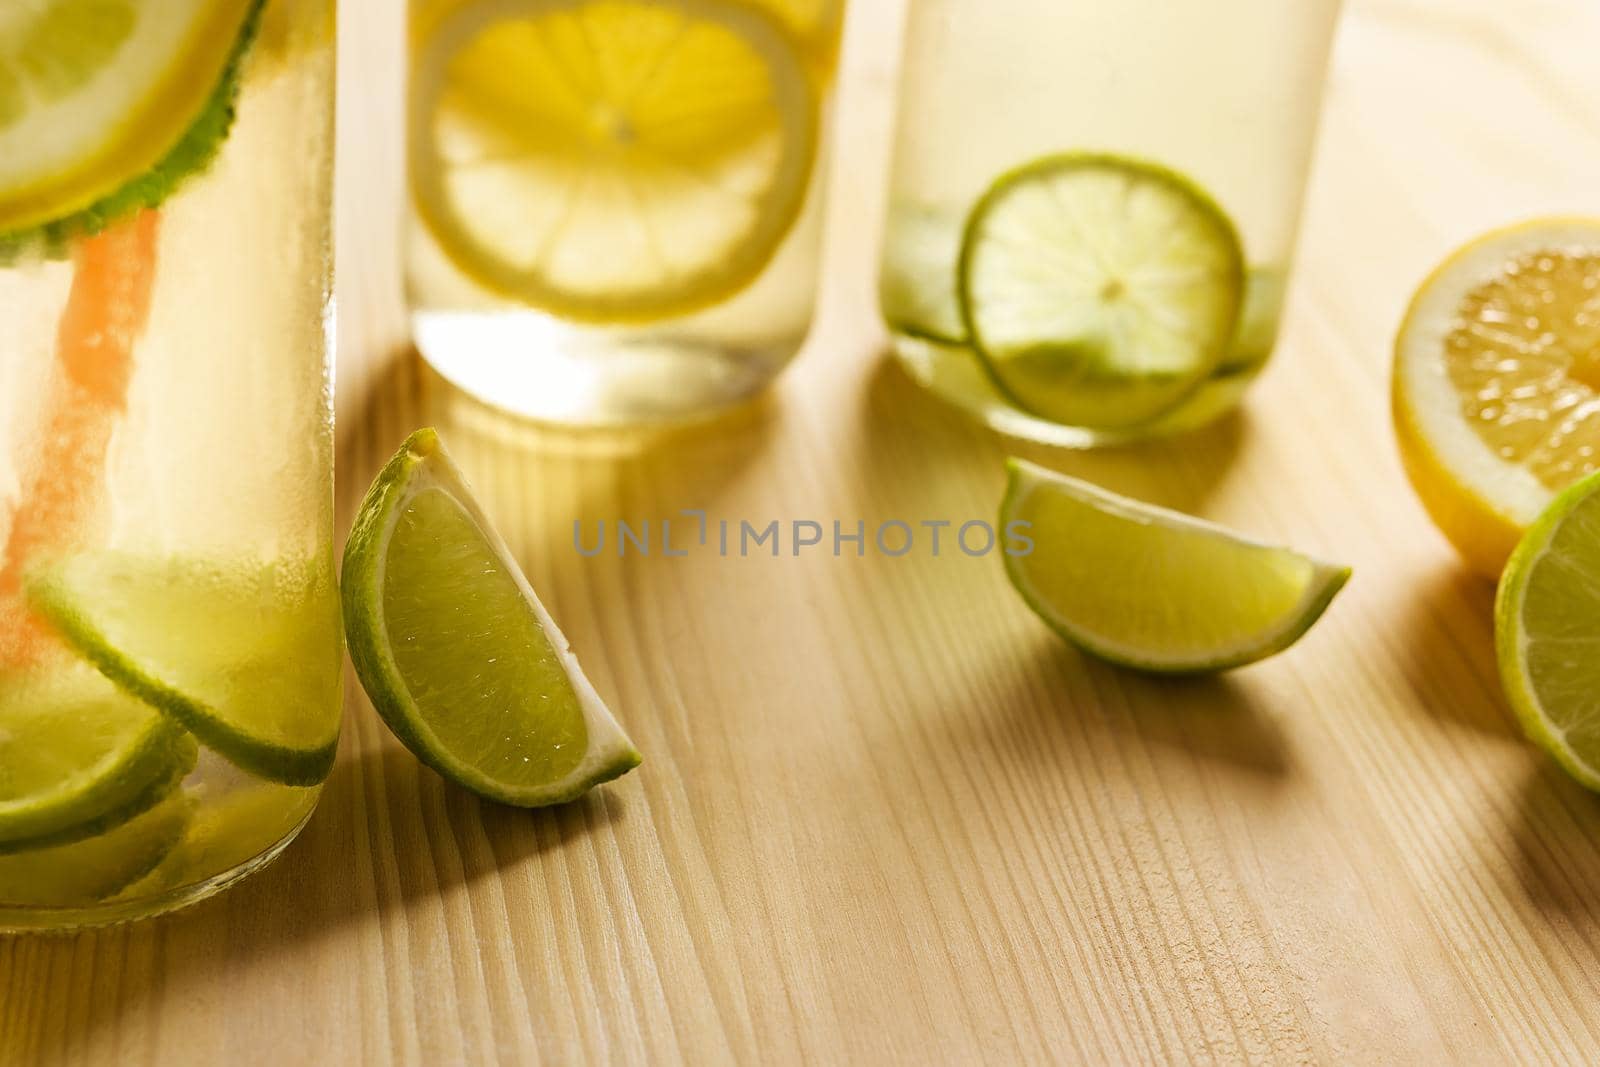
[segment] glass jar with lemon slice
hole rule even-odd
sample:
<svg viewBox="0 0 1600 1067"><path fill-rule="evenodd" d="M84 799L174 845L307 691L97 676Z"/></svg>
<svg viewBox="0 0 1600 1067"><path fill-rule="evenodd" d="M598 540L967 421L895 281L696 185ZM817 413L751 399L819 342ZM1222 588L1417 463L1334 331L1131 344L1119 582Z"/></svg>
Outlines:
<svg viewBox="0 0 1600 1067"><path fill-rule="evenodd" d="M1339 0L1223 0L1199 5L1150 0L1088 3L921 0L910 13L880 294L881 308L903 366L931 391L1005 433L1067 447L1138 439L1198 426L1231 409L1268 360L1276 339Z"/></svg>
<svg viewBox="0 0 1600 1067"><path fill-rule="evenodd" d="M818 270L822 146L845 0L412 0L408 162L413 219L407 243L408 286L415 342L444 378L493 406L545 422L598 425L684 419L736 403L759 392L796 353L811 324Z"/></svg>
<svg viewBox="0 0 1600 1067"><path fill-rule="evenodd" d="M339 622L332 549L332 435L328 352L334 16L332 0L39 0L0 8L0 930L67 928L146 916L196 900L260 866L285 846L309 816L334 755L341 701Z"/></svg>

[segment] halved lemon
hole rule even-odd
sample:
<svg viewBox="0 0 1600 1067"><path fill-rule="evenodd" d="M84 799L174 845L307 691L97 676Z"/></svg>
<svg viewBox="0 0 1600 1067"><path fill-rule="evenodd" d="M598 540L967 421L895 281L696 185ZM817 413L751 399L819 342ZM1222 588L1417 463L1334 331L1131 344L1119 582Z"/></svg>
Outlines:
<svg viewBox="0 0 1600 1067"><path fill-rule="evenodd" d="M94 209L145 176L161 172L167 185L208 158L231 119L231 72L247 43L264 0L43 0L0 7L0 234L17 234ZM141 204L160 199L160 189L141 192ZM219 122L203 121L220 107Z"/></svg>
<svg viewBox="0 0 1600 1067"><path fill-rule="evenodd" d="M1561 491L1600 466L1600 219L1547 219L1491 233L1460 249L1422 284L1398 334L1393 380L1393 415L1402 459L1412 482L1432 518L1472 566L1497 576L1522 534Z"/></svg>
<svg viewBox="0 0 1600 1067"><path fill-rule="evenodd" d="M817 151L818 102L801 43L772 14L741 0L479 0L446 14L417 49L410 107L410 174L417 211L442 250L463 273L490 291L576 321L643 322L684 314L721 302L756 278L775 254L802 208Z"/></svg>

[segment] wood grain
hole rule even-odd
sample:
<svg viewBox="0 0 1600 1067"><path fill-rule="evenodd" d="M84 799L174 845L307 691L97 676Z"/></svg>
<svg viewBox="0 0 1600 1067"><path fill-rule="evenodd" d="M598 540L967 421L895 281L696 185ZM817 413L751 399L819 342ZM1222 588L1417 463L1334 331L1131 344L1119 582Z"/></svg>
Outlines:
<svg viewBox="0 0 1600 1067"><path fill-rule="evenodd" d="M1060 645L1015 599L992 558L577 557L572 520L663 519L691 506L733 519L987 518L997 504L1005 446L920 394L884 361L871 284L901 0L857 0L852 17L825 307L813 344L766 402L712 427L652 442L559 436L515 427L449 391L407 351L395 288L397 4L347 0L342 223L341 507L343 522L381 460L417 424L437 424L647 758L641 771L565 809L531 814L492 807L444 784L394 744L353 686L340 760L314 822L278 865L217 900L157 922L64 938L0 940L0 1063L217 1063L854 1062L1585 1062L1600 1043L1600 804L1522 742L1499 698L1491 654L1490 587L1464 574L1410 497L1390 443L1385 396L1388 341L1413 285L1447 250L1479 230L1539 212L1595 211L1600 199L1600 8L1575 0L1352 0L1341 41L1287 340L1243 415L1193 438L1132 451L1033 458L1356 565L1356 580L1323 624L1291 654L1233 677L1194 683L1149 682L1088 663Z"/></svg>

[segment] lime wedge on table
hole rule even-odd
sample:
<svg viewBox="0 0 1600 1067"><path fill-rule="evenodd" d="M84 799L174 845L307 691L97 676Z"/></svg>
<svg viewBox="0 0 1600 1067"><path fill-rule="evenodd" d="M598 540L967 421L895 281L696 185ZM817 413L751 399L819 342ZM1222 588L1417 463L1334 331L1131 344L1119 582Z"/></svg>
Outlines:
<svg viewBox="0 0 1600 1067"><path fill-rule="evenodd" d="M97 836L71 844L0 857L0 906L70 907L88 905L105 900L155 869L181 838L192 811L192 800L179 788L168 793L159 803L119 826Z"/></svg>
<svg viewBox="0 0 1600 1067"><path fill-rule="evenodd" d="M1113 430L1148 422L1175 408L1220 366L1229 351L1241 310L1245 274L1242 250L1232 223L1215 202L1184 177L1150 163L1097 155L1063 155L1039 160L1001 177L973 208L963 235L957 282L967 334L999 386L1023 409L1058 423Z"/></svg>
<svg viewBox="0 0 1600 1067"><path fill-rule="evenodd" d="M195 745L180 726L84 667L36 679L10 681L0 688L0 853L90 836L138 814L168 792L194 763Z"/></svg>
<svg viewBox="0 0 1600 1067"><path fill-rule="evenodd" d="M39 0L0 9L0 241L9 246L46 227L55 238L93 231L136 208L157 205L184 176L206 165L231 126L237 68L255 30L264 0L168 0L159 4L130 0Z"/></svg>
<svg viewBox="0 0 1600 1067"><path fill-rule="evenodd" d="M638 766L641 757L583 674L564 637L538 599L503 541L494 531L432 429L415 432L376 479L363 504L346 549L343 584L348 642L358 675L383 719L413 753L448 779L490 799L525 807L565 802Z"/></svg>
<svg viewBox="0 0 1600 1067"><path fill-rule="evenodd" d="M1219 526L1127 498L1019 460L1011 460L1009 483L1001 514L1002 526L1026 521L1035 548L1027 555L1006 555L1009 579L1034 611L1063 637L1100 658L1136 669L1161 673L1196 673L1225 670L1254 662L1291 646L1318 620L1351 574L1348 568L1321 563L1293 551L1253 542Z"/></svg>
<svg viewBox="0 0 1600 1067"><path fill-rule="evenodd" d="M1552 754L1575 778L1591 789L1600 789L1600 474L1589 476L1561 494L1528 531L1512 555L1500 582L1495 611L1497 652L1503 688L1527 735Z"/></svg>
<svg viewBox="0 0 1600 1067"><path fill-rule="evenodd" d="M341 666L339 621L330 579L317 577L320 567L309 564L220 563L111 553L83 555L32 571L26 587L32 606L56 625L69 643L123 689L173 717L207 745L243 769L273 781L305 786L319 783L331 769L340 724Z"/></svg>
<svg viewBox="0 0 1600 1067"><path fill-rule="evenodd" d="M738 0L480 0L463 4L440 19L416 49L410 109L410 170L416 209L435 241L460 271L489 291L572 319L605 322L655 320L708 307L746 287L766 267L800 212L817 152L819 108L800 42L764 9Z"/></svg>

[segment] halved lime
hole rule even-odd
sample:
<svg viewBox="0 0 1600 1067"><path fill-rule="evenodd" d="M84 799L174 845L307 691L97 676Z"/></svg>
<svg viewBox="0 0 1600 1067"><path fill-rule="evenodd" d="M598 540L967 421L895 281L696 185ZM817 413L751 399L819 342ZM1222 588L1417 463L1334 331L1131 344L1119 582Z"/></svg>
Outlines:
<svg viewBox="0 0 1600 1067"><path fill-rule="evenodd" d="M564 637L529 585L515 559L482 512L432 429L415 432L377 478L364 502L346 548L343 576L347 637L357 673L383 719L413 754L450 780L490 799L524 807L566 802L640 764L640 756L582 672Z"/></svg>
<svg viewBox="0 0 1600 1067"><path fill-rule="evenodd" d="M1351 575L1348 568L1318 562L1292 550L1264 545L1202 520L1119 496L1088 483L1013 458L1000 520L1005 531L1022 530L1033 543L1032 552L1006 555L1005 564L1012 583L1034 611L1066 639L1100 658L1139 670L1161 673L1202 673L1241 667L1286 649L1300 639L1320 617Z"/></svg>
<svg viewBox="0 0 1600 1067"><path fill-rule="evenodd" d="M191 813L191 802L182 789L174 789L150 809L105 833L75 843L9 855L0 855L0 906L68 908L102 902L154 869L180 840Z"/></svg>
<svg viewBox="0 0 1600 1067"><path fill-rule="evenodd" d="M231 563L104 552L87 554L37 568L28 575L26 589L32 607L58 627L67 641L120 687L171 716L221 755L251 773L286 784L311 785L321 781L331 768L340 725L341 689L341 638L336 598L326 568L318 562Z"/></svg>
<svg viewBox="0 0 1600 1067"><path fill-rule="evenodd" d="M158 204L179 180L208 163L232 122L238 67L257 26L264 0L169 0L158 5L131 0L40 0L0 10L0 245L15 247L32 235L55 241L93 231L136 209Z"/></svg>
<svg viewBox="0 0 1600 1067"><path fill-rule="evenodd" d="M1578 782L1600 791L1600 474L1593 474L1560 494L1528 531L1512 555L1499 585L1495 614L1498 661L1503 688L1527 735L1548 751Z"/></svg>
<svg viewBox="0 0 1600 1067"><path fill-rule="evenodd" d="M477 0L455 6L416 47L410 110L410 177L418 213L440 248L463 274L490 291L573 320L612 322L657 320L706 308L745 288L768 264L801 211L817 151L820 108L801 42L763 8L732 0Z"/></svg>
<svg viewBox="0 0 1600 1067"><path fill-rule="evenodd" d="M1188 179L1152 163L1104 155L1072 154L1040 159L1000 178L972 209L963 238L957 280L966 332L1001 389L1023 409L1055 422L1095 429L1122 429L1148 422L1175 408L1217 370L1232 345L1243 299L1245 268L1238 234L1222 209Z"/></svg>
<svg viewBox="0 0 1600 1067"><path fill-rule="evenodd" d="M120 691L89 668L64 667L37 678L13 680L0 687L0 849L81 830L84 837L109 815L131 814L140 796L182 762L184 731L160 713Z"/></svg>

